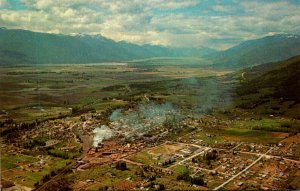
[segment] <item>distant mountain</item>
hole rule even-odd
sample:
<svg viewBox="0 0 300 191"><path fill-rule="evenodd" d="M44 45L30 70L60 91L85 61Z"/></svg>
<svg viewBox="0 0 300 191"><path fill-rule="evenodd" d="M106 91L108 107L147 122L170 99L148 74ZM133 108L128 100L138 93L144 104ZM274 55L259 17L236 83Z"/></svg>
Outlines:
<svg viewBox="0 0 300 191"><path fill-rule="evenodd" d="M269 36L259 39L246 41L238 45L228 49L227 50L214 53L204 56L208 59L212 61L215 67L228 68L244 68L256 65L284 60L297 55L300 55L300 36L292 34L282 34L278 35Z"/></svg>
<svg viewBox="0 0 300 191"><path fill-rule="evenodd" d="M88 63L108 61L123 61L127 60L148 58L155 57L172 57L195 56L202 56L216 51L208 48L191 49L179 48L169 48L161 46L145 45L138 45L122 41L121 42L117 42L99 35L74 35L76 36L53 34L35 32L24 30L12 30L1 28L0 31L0 63L3 64L26 63Z"/></svg>

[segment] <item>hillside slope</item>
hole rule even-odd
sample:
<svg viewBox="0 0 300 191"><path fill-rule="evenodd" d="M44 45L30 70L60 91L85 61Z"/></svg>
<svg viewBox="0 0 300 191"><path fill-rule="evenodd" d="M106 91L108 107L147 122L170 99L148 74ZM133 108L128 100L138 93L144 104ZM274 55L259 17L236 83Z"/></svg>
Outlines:
<svg viewBox="0 0 300 191"><path fill-rule="evenodd" d="M224 68L244 68L256 65L284 60L297 55L300 55L300 35L282 34L278 35L269 36L259 39L246 41L238 45L226 50L215 53L210 54L205 57L212 61L215 67Z"/></svg>
<svg viewBox="0 0 300 191"><path fill-rule="evenodd" d="M281 62L265 64L245 69L238 73L241 84L237 87L236 91L238 100L236 100L238 107L249 109L253 109L257 112L263 112L269 114L285 114L287 112L295 117L300 117L300 56L297 56Z"/></svg>

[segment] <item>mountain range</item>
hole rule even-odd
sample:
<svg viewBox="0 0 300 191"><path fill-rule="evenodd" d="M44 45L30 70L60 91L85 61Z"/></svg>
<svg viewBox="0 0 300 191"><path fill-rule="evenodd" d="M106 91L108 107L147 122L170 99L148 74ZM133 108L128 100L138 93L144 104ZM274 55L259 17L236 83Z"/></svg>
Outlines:
<svg viewBox="0 0 300 191"><path fill-rule="evenodd" d="M0 54L1 58L0 62L3 64L20 63L35 63L39 64L50 63L90 63L108 61L124 61L128 60L149 58L156 57L171 57L202 56L216 51L208 48L198 48L194 49L190 48L169 48L161 46L147 45L139 45L130 43L123 41L117 42L99 35L70 35L52 34L35 32L24 30L12 30L1 28L0 31Z"/></svg>
<svg viewBox="0 0 300 191"><path fill-rule="evenodd" d="M153 45L139 45L123 41L117 42L99 35L71 35L53 34L34 32L26 30L0 28L0 64L2 65L30 63L35 64L60 63L91 63L111 61L127 61L137 59L142 59L156 57L200 57L204 58L215 67L220 68L244 68L255 65L283 60L300 54L300 36L291 34L282 34L270 36L258 39L245 41L238 45L223 51L218 51L208 48L175 48Z"/></svg>

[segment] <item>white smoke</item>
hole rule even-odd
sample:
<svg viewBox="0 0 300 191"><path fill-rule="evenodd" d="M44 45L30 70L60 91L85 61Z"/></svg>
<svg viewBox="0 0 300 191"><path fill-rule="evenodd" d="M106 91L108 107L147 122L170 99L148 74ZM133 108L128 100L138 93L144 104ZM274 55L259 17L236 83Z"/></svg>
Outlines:
<svg viewBox="0 0 300 191"><path fill-rule="evenodd" d="M172 120L172 122L177 123L182 119L181 113L170 103L157 104L153 102L148 103L141 103L132 111L127 112L120 109L115 110L111 115L109 119L111 120L112 124L120 130L123 129L132 130L136 133L145 133L150 130L154 128L158 128L162 126L166 122Z"/></svg>
<svg viewBox="0 0 300 191"><path fill-rule="evenodd" d="M98 127L93 130L94 135L95 133L93 140L93 146L95 147L99 146L97 145L103 141L103 140L108 139L112 137L113 137L114 133L113 132L110 128L105 125L101 125L100 129L99 127Z"/></svg>

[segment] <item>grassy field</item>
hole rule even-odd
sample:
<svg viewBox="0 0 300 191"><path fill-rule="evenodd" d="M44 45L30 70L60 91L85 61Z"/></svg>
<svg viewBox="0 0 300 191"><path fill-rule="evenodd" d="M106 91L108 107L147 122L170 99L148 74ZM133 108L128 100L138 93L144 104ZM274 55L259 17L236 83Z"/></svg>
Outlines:
<svg viewBox="0 0 300 191"><path fill-rule="evenodd" d="M215 129L207 130L198 132L192 135L197 140L202 140L203 143L211 144L226 141L232 141L251 142L260 143L264 144L273 143L277 143L282 140L287 136L286 133L276 133L269 131L257 130L253 130L245 128L238 128L228 127L230 128ZM190 137L185 137L185 139L190 139Z"/></svg>
<svg viewBox="0 0 300 191"><path fill-rule="evenodd" d="M176 152L184 148L184 146L177 144L165 144L149 149L150 150L140 152L130 157L129 159L133 161L147 165L158 165L158 163L170 158L170 157L174 156Z"/></svg>
<svg viewBox="0 0 300 191"><path fill-rule="evenodd" d="M135 174L135 173L138 169L138 167L134 165L128 164L127 165L127 170L122 171L108 165L100 166L102 167L97 167L81 172L79 172L75 174L71 174L67 176L67 178L73 180L71 181L76 181L75 180L79 182L79 184L74 185L74 189L78 189L81 187L80 182L83 182L84 188L89 189L96 190L102 188L113 186L117 187L127 183L128 184L136 181L140 181ZM85 181L87 180L91 180L95 181L91 184L86 184ZM113 182L112 179L112 175L113 177ZM135 187L135 184L132 185Z"/></svg>
<svg viewBox="0 0 300 191"><path fill-rule="evenodd" d="M202 68L199 60L184 65L184 60L168 60L163 63L159 60L145 60L137 62L125 63L76 64L60 65L62 64L44 65L34 65L3 67L0 73L0 85L1 89L0 96L1 105L0 109L2 112L0 116L0 121L9 117L21 122L26 121L49 118L70 113L70 108L75 107L85 107L91 105L97 109L102 110L108 107L122 105L126 100L122 100L149 92L160 94L168 93L171 89L179 91L178 86L184 86L187 82L181 79L204 77L222 75L229 72ZM154 85L141 88L140 86L152 84Z"/></svg>
<svg viewBox="0 0 300 191"><path fill-rule="evenodd" d="M64 167L71 160L65 160L58 158L50 157L39 160L38 158L28 155L9 155L3 154L5 155L1 155L1 175L7 179L10 179L22 185L29 187L33 187L36 182L40 181L42 177L48 174L52 171L55 171Z"/></svg>
<svg viewBox="0 0 300 191"><path fill-rule="evenodd" d="M16 155L4 154L5 153L1 154L1 171L3 171L11 169L18 167L17 163L19 162L23 162L30 163L36 162L38 161L35 157L26 155Z"/></svg>
<svg viewBox="0 0 300 191"><path fill-rule="evenodd" d="M15 182L19 183L28 187L33 187L35 183L41 180L43 176L44 176L51 173L53 171L55 171L62 168L66 166L66 164L71 160L63 160L55 158L56 159L49 160L49 161L45 167L40 171L33 171L35 172L30 171L26 171L25 173L18 176L14 176L13 179Z"/></svg>

